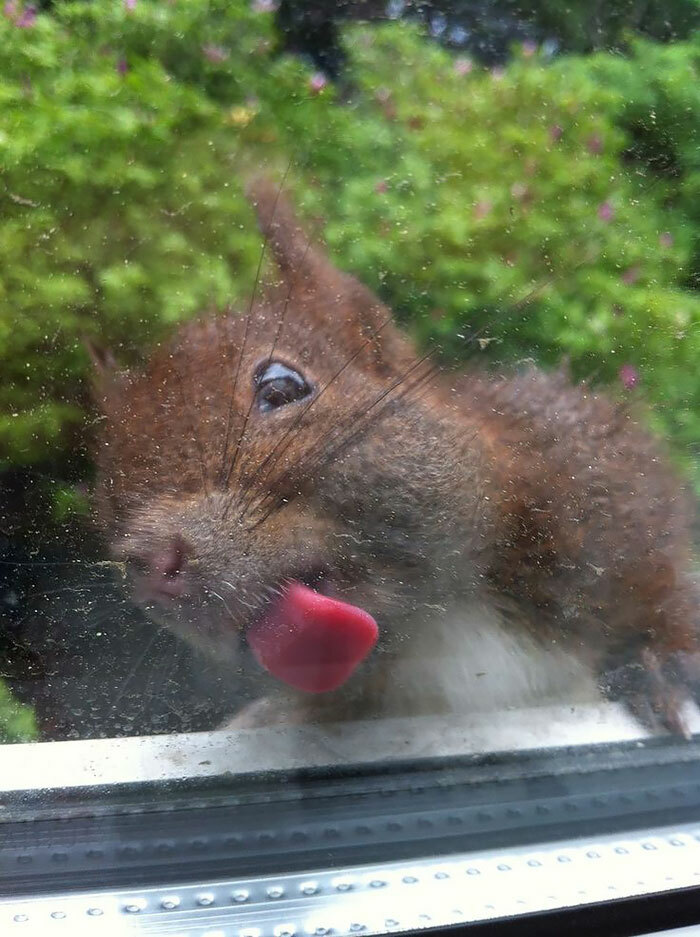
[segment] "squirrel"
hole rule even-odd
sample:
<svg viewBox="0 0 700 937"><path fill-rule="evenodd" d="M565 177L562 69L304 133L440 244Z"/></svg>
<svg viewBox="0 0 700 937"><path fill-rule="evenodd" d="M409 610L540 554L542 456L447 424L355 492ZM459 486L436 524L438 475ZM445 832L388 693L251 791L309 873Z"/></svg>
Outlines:
<svg viewBox="0 0 700 937"><path fill-rule="evenodd" d="M699 595L691 571L690 500L663 449L632 410L560 372L546 373L533 367L507 376L442 369L397 327L388 308L356 278L337 269L303 231L286 197L268 180L257 179L248 191L280 276L244 315L208 315L187 324L138 371L120 371L110 354L93 348L94 381L102 415L96 447L96 512L114 558L127 565L135 599L159 622L231 667L232 678L251 654L268 694L235 717L233 725L250 726L503 709L557 699L573 704L621 696L642 724L687 735L682 709L688 693L678 662L697 653Z"/></svg>

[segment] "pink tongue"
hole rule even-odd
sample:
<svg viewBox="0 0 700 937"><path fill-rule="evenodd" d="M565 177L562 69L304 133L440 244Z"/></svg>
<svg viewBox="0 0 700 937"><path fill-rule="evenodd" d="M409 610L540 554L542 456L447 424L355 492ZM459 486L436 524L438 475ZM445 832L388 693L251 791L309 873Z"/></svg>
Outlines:
<svg viewBox="0 0 700 937"><path fill-rule="evenodd" d="M376 621L362 609L315 592L301 583L293 582L262 619L251 626L247 635L249 643L258 662L274 676L295 688L311 693L319 693L336 689L345 682L374 646L379 635Z"/></svg>

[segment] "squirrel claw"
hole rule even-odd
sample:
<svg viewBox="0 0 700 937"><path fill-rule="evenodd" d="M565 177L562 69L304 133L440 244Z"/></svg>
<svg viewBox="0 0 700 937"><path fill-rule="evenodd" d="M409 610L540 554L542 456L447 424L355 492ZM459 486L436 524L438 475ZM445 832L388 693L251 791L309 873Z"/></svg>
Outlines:
<svg viewBox="0 0 700 937"><path fill-rule="evenodd" d="M683 704L689 695L679 676L668 667L664 667L657 654L649 649L643 648L638 658L607 670L601 680L601 688L608 699L623 702L636 718L651 731L664 730L687 740L693 737L682 712Z"/></svg>

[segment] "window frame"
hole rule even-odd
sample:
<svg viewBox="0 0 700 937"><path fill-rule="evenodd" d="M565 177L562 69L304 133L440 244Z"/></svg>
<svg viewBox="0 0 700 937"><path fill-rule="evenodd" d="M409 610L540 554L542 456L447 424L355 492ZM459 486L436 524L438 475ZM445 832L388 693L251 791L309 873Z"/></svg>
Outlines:
<svg viewBox="0 0 700 937"><path fill-rule="evenodd" d="M700 736L690 741L645 733L614 703L585 710L547 707L516 715L522 728L518 746L513 747L514 722L486 713L435 737L443 754L433 755L417 720L403 720L413 737L396 737L394 758L379 747L397 727L393 722L337 727L304 727L123 739L105 739L6 746L0 803L0 915L27 914L27 921L75 921L76 908L90 899L106 905L88 924L84 907L78 916L90 934L90 922L105 928L107 906L114 925L149 933L145 919L160 926L167 909L154 906L174 890L180 896L178 907L195 915L165 918L183 921L178 933L199 936L208 911L197 897L212 890L229 893L254 878L257 890L315 874L333 882L351 869L359 877L379 868L425 869L516 854L524 858L608 842L636 842L640 856L648 837L680 837L700 853ZM602 909L626 907L618 919L648 923L657 918L635 911L655 900L681 923L680 907L700 920L700 892L691 863L692 880L640 874L635 893L601 893L589 885L578 906L542 904L516 913L521 932L551 933L578 920L611 920ZM226 934L245 937L257 912L270 924L266 902L238 917L239 908L216 899L213 906ZM489 934L495 920L503 927L519 909L495 909L493 921L439 919L441 930L458 933L460 927ZM367 741L374 728L374 760L338 759L338 740ZM74 786L50 786L61 775L50 755L60 747L76 774ZM335 741L335 761L311 747L302 760L300 744L315 735ZM234 753L251 758L244 773L225 770L222 760ZM125 911L126 905L147 894L155 916ZM125 781L124 770L139 762L145 769L143 779ZM274 921L256 937L281 937L282 919ZM610 879L602 857L591 882ZM407 921L398 933L432 925L427 921ZM285 751L289 762L270 771L270 761ZM490 722L492 750L479 750ZM533 747L532 741L548 731L549 746ZM163 752L179 743L181 752L163 761ZM566 725L570 744L557 744ZM49 915L71 909L66 918Z"/></svg>

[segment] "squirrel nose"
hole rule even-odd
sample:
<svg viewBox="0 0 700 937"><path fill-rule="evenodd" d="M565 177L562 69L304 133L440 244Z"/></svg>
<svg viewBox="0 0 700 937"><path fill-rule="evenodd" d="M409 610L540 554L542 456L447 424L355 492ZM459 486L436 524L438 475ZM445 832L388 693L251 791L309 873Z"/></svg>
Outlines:
<svg viewBox="0 0 700 937"><path fill-rule="evenodd" d="M139 597L143 600L165 600L182 597L188 593L187 577L185 572L192 549L182 536L176 535L146 555L131 556L132 565L137 569Z"/></svg>

